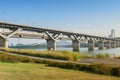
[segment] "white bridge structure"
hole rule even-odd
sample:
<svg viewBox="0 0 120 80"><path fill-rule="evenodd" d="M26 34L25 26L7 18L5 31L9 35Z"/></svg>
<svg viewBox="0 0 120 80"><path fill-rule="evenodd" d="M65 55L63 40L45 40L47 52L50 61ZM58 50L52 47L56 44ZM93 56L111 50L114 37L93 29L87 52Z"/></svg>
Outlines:
<svg viewBox="0 0 120 80"><path fill-rule="evenodd" d="M0 22L0 47L8 48L8 39L11 38L22 38L39 39L45 39L47 43L47 49L50 50L56 50L56 41L59 40L71 40L72 42L73 51L79 51L80 49L80 42L83 41L87 41L88 45L88 50L94 50L94 43L97 42L98 42L98 49L104 49L102 48L106 47L106 49L118 47L120 47L120 38L114 38L114 39L103 37L92 35L77 33L65 31L56 30L43 28L34 27L21 25L8 23Z"/></svg>

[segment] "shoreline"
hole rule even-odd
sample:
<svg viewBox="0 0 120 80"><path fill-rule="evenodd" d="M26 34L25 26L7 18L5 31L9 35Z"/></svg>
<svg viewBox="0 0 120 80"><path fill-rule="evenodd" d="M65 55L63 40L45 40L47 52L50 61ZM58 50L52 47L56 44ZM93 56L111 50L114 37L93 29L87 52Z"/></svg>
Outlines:
<svg viewBox="0 0 120 80"><path fill-rule="evenodd" d="M114 66L120 66L120 59L107 58L106 59L94 58L81 58L81 61L79 61L83 63L96 64L106 64Z"/></svg>

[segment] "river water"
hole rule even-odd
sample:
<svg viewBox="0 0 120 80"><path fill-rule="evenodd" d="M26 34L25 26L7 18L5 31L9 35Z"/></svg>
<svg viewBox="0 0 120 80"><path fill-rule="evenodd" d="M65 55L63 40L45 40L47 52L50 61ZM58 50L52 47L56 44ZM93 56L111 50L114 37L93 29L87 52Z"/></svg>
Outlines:
<svg viewBox="0 0 120 80"><path fill-rule="evenodd" d="M98 50L98 48L94 48L94 50L92 51L88 51L88 48L80 48L80 53L87 54L85 55L90 55L103 54L110 54L112 56L119 56L120 54L120 48L114 48L108 49ZM58 48L55 50L65 50L72 51L72 48ZM48 50L45 48L41 48L43 49L37 49L40 50Z"/></svg>

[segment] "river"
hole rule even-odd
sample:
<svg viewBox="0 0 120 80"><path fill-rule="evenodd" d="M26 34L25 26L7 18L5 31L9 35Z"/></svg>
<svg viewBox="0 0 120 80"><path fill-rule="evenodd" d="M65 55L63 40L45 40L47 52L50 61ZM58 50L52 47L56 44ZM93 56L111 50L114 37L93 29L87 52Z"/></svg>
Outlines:
<svg viewBox="0 0 120 80"><path fill-rule="evenodd" d="M89 55L95 55L100 53L101 54L110 54L112 56L119 56L120 54L120 48L114 48L108 49L98 50L98 48L94 48L94 50L92 51L88 51L88 48L80 48L80 53L86 54ZM65 50L72 51L72 48L58 48L55 50ZM37 49L40 50L48 50L45 48L41 48L43 49Z"/></svg>

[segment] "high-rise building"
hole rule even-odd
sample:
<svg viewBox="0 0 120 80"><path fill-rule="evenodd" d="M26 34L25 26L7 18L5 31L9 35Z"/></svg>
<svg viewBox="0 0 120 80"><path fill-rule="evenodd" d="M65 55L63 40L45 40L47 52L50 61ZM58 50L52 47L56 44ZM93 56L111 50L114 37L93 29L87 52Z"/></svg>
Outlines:
<svg viewBox="0 0 120 80"><path fill-rule="evenodd" d="M108 36L112 39L115 38L115 29L112 29L111 32L112 33Z"/></svg>

